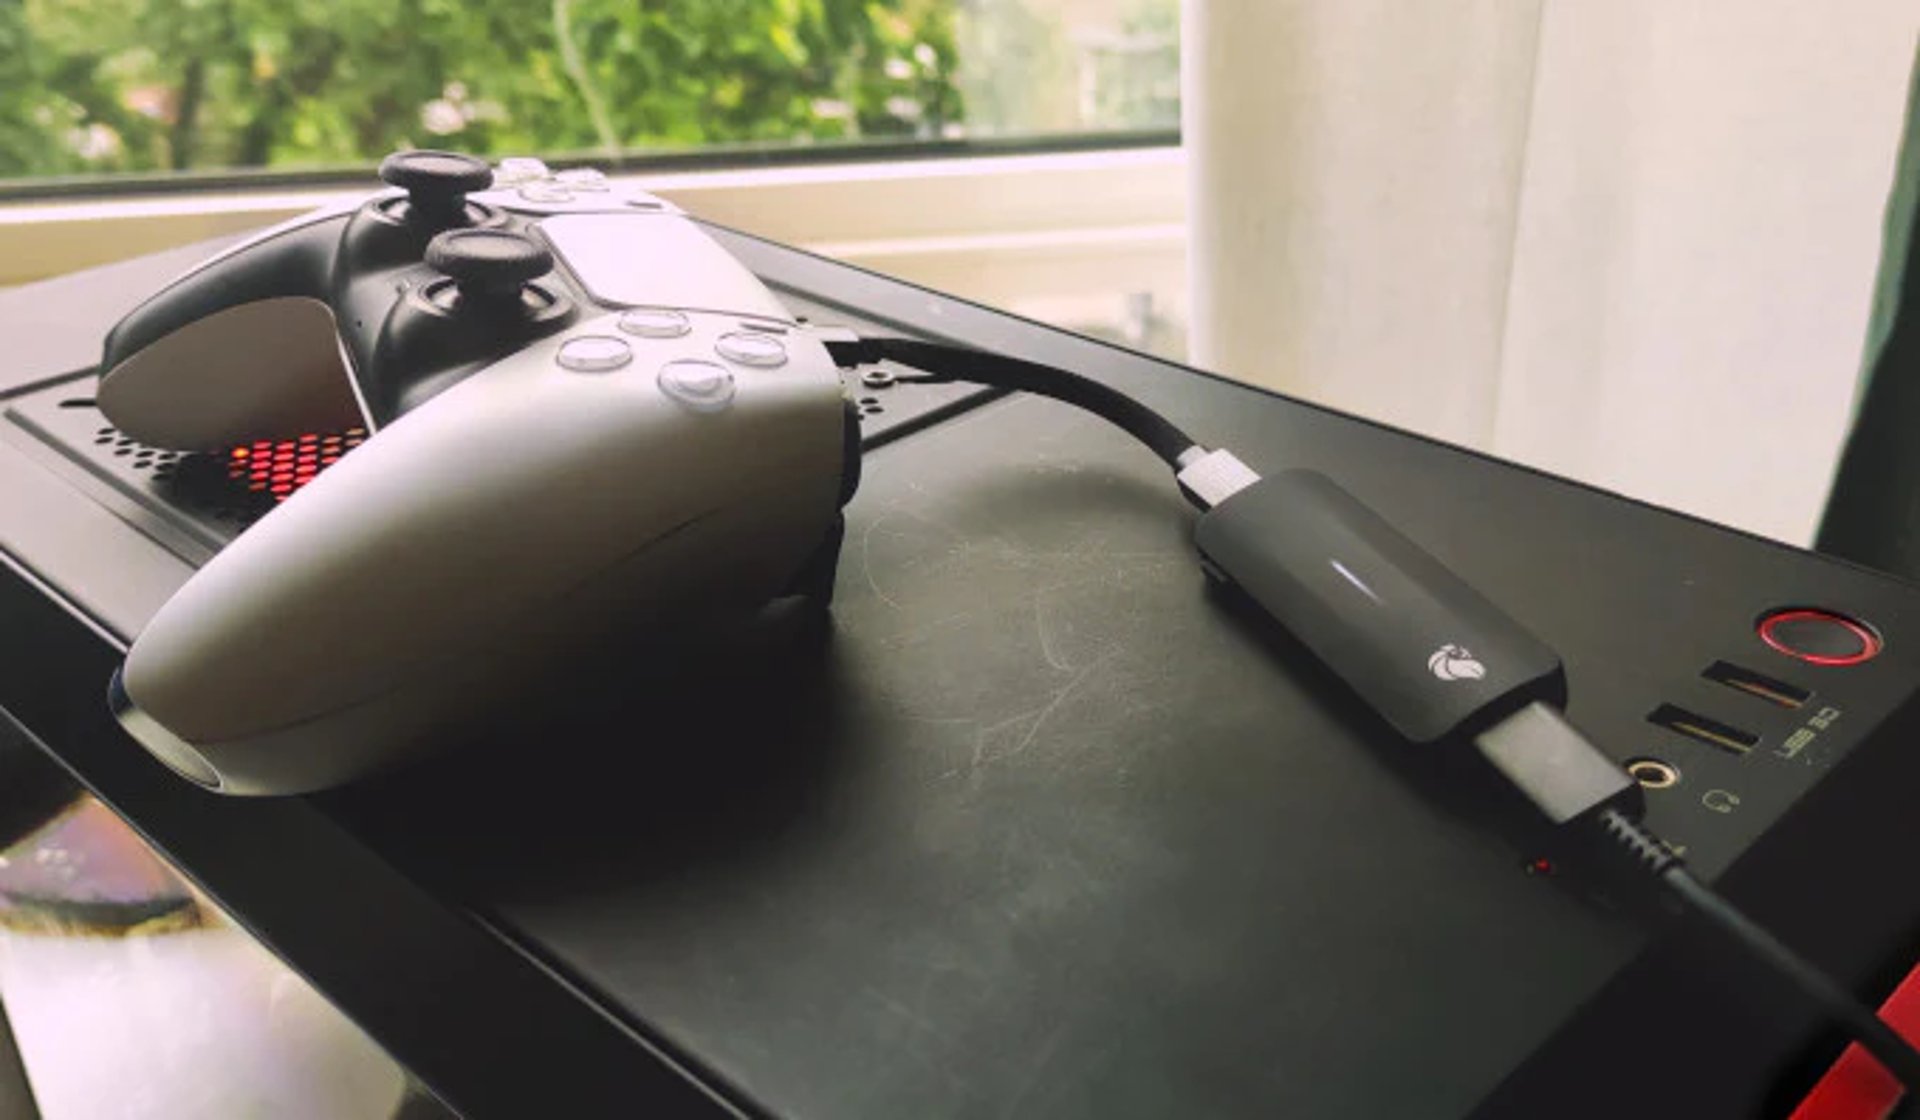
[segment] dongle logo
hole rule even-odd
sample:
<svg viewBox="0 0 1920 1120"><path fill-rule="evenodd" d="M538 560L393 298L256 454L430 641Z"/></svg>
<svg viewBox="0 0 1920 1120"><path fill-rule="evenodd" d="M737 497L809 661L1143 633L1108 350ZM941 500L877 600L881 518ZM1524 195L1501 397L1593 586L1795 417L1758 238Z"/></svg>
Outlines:
<svg viewBox="0 0 1920 1120"><path fill-rule="evenodd" d="M1472 680L1483 679L1487 668L1464 647L1449 643L1442 646L1431 655L1428 661L1429 670L1441 681Z"/></svg>

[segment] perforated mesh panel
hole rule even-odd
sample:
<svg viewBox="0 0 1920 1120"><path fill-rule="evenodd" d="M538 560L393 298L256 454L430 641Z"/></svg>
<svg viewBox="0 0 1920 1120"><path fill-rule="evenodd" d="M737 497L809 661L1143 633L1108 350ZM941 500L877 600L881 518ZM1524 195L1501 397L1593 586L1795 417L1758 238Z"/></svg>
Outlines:
<svg viewBox="0 0 1920 1120"><path fill-rule="evenodd" d="M263 440L231 449L226 456L228 477L254 494L268 494L275 503L283 500L366 439L365 429L353 428L339 433L310 433L291 440L270 441Z"/></svg>
<svg viewBox="0 0 1920 1120"><path fill-rule="evenodd" d="M131 438L109 424L101 423L92 429L91 441L99 461L148 481L156 494L207 519L237 528L244 527L309 482L368 437L364 428L306 434L294 439L257 441L222 452L185 452L153 448ZM59 402L63 410L92 409L92 400L70 398Z"/></svg>

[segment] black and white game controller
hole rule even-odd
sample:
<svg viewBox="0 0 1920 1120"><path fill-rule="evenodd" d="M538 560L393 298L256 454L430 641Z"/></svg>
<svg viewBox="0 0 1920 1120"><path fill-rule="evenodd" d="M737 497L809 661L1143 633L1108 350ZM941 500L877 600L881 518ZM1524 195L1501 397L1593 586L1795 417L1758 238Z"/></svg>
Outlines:
<svg viewBox="0 0 1920 1120"><path fill-rule="evenodd" d="M381 165L389 190L283 224L190 270L126 316L107 337L97 403L119 429L148 444L192 450L362 425L372 437L254 524L192 577L139 634L112 685L113 705L135 738L184 777L231 794L291 793L337 785L411 753L457 714L575 641L622 628L667 628L758 606L794 589L829 595L844 503L857 483L858 440L833 357L748 271L676 207L586 171L551 174L535 161L486 162L445 152L402 152Z"/></svg>

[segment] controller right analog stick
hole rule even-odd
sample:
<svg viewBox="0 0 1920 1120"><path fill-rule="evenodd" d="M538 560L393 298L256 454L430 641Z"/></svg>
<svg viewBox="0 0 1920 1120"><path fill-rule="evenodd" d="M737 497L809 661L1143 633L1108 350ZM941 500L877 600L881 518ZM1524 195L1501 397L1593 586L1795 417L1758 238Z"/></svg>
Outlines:
<svg viewBox="0 0 1920 1120"><path fill-rule="evenodd" d="M507 230L465 229L439 233L427 244L424 263L452 279L463 301L496 306L518 302L524 284L550 272L555 264L551 252L525 235Z"/></svg>

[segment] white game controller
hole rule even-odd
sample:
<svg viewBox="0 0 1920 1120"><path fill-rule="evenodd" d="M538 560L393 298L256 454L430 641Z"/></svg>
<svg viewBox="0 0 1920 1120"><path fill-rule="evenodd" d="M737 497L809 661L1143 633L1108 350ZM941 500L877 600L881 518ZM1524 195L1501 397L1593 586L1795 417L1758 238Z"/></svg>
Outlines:
<svg viewBox="0 0 1920 1120"><path fill-rule="evenodd" d="M116 713L139 741L181 775L229 794L295 793L337 785L419 750L458 715L575 643L624 629L657 637L728 611L749 611L792 589L828 597L843 505L857 481L858 439L833 358L747 270L676 208L585 172L550 174L529 160L502 164L512 181L490 190L491 168L469 157L415 151L388 158L381 175L399 189L289 222L192 270L129 314L108 337L97 401L117 427L146 443L202 450L348 425L368 426L371 438L264 516L196 573L139 634L111 688ZM286 347L289 320L330 313L352 377L340 385L338 355Z"/></svg>

